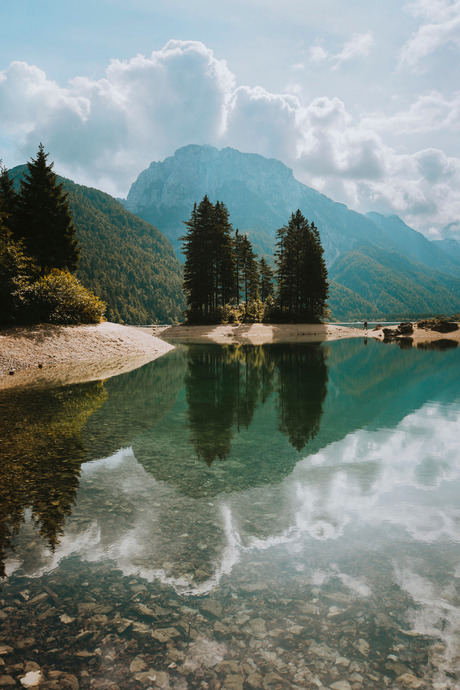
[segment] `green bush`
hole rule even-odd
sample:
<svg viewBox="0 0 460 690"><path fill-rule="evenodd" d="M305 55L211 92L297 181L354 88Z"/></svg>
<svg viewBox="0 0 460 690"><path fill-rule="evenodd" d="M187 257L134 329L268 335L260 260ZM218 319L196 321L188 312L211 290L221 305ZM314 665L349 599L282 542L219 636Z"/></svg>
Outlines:
<svg viewBox="0 0 460 690"><path fill-rule="evenodd" d="M73 276L69 272L57 269L53 270L22 290L22 297L26 305L27 317L29 321L59 324L99 323L102 319L106 308L105 304Z"/></svg>
<svg viewBox="0 0 460 690"><path fill-rule="evenodd" d="M22 292L37 272L32 260L25 255L21 244L12 240L10 233L0 226L0 325L16 324L21 321L23 307Z"/></svg>

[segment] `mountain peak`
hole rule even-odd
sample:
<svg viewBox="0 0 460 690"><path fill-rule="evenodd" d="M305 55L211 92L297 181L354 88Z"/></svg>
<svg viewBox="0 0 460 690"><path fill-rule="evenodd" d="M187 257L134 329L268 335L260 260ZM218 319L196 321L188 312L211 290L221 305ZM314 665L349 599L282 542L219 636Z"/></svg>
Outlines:
<svg viewBox="0 0 460 690"><path fill-rule="evenodd" d="M200 201L206 193L212 201L220 200L231 204L232 189L244 187L253 195L263 198L269 195L278 196L282 187L284 195L289 194L292 198L293 186L301 184L295 180L292 170L276 159L268 159L258 154L246 154L229 147L220 149L207 145L190 144L175 151L174 155L160 162L152 162L147 170L142 171L129 191L126 204L128 209L138 213L152 206L167 208L175 208L180 198L180 204L187 208L186 218L188 218L194 203ZM297 199L293 199L291 206L295 205Z"/></svg>

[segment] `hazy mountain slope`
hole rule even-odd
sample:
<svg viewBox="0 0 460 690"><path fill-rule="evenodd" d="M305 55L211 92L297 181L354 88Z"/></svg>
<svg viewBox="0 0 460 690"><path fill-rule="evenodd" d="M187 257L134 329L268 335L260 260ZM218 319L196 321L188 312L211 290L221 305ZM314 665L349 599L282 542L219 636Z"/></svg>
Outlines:
<svg viewBox="0 0 460 690"><path fill-rule="evenodd" d="M109 195L98 190L78 185L67 179L60 178L68 195L71 213L76 227L81 251L77 277L108 304L107 316L108 320L136 323L168 322L180 319L185 306L181 289L181 268L170 243L159 230L126 210L122 204ZM26 170L26 166L18 166L9 171L11 176L17 182Z"/></svg>
<svg viewBox="0 0 460 690"><path fill-rule="evenodd" d="M343 255L334 264L329 273L331 279L357 293L389 318L407 318L435 313L450 314L458 312L460 308L460 279L429 268L420 263L396 253L369 246L363 246Z"/></svg>
<svg viewBox="0 0 460 690"><path fill-rule="evenodd" d="M460 265L440 243L434 243L430 241L423 235L408 226L397 215L385 216L378 213L372 212L365 215L382 229L391 241L394 246L398 248L400 252L415 259L426 266L448 273L455 275L460 278Z"/></svg>
<svg viewBox="0 0 460 690"><path fill-rule="evenodd" d="M430 243L440 248L444 253L449 255L450 260L454 262L460 266L460 241L452 238L446 238L442 240L435 240Z"/></svg>
<svg viewBox="0 0 460 690"><path fill-rule="evenodd" d="M344 321L349 322L367 320L386 320L386 311L378 308L370 301L348 287L337 282L337 280L329 279L329 295L327 303L330 311L332 321Z"/></svg>

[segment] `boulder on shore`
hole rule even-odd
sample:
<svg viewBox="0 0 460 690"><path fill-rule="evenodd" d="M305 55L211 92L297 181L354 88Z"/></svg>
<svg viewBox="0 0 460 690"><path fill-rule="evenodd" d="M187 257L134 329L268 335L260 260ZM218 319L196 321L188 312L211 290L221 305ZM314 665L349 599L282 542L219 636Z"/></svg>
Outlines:
<svg viewBox="0 0 460 690"><path fill-rule="evenodd" d="M434 319L432 320L424 320L417 323L417 327L421 329L428 330L432 330L437 332L446 333L457 331L459 327L457 323L443 319Z"/></svg>

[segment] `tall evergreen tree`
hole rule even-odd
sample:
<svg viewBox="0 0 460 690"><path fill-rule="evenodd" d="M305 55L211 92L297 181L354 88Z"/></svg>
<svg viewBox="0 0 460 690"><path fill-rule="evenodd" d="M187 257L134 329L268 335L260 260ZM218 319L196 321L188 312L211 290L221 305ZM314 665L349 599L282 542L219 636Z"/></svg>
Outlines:
<svg viewBox="0 0 460 690"><path fill-rule="evenodd" d="M0 164L0 212L4 225L5 226L14 233L16 216L18 204L18 196L15 190L13 181L10 179L7 168Z"/></svg>
<svg viewBox="0 0 460 690"><path fill-rule="evenodd" d="M214 206L206 195L199 205L195 205L189 220L184 223L188 230L182 239L185 258L183 288L186 295L188 307L188 321L215 321L221 318L220 309L226 305L239 304L241 298L247 303L258 299L259 283L258 264L248 237L239 234L238 229L233 237L228 210L222 202L217 201Z"/></svg>
<svg viewBox="0 0 460 690"><path fill-rule="evenodd" d="M273 284L274 274L273 269L270 267L266 260L262 257L259 262L259 295L262 302L266 302L267 298L274 295L274 282Z"/></svg>
<svg viewBox="0 0 460 690"><path fill-rule="evenodd" d="M259 277L257 259L247 234L243 236L241 236L241 269L243 298L246 304L250 301L258 299Z"/></svg>
<svg viewBox="0 0 460 690"><path fill-rule="evenodd" d="M190 220L185 223L187 231L182 240L185 257L183 289L186 294L189 320L208 321L216 318L218 309L231 301L235 291L235 274L230 221L228 211L224 204L218 201L214 206L206 195L197 207L195 203Z"/></svg>
<svg viewBox="0 0 460 690"><path fill-rule="evenodd" d="M233 250L232 231L232 227L229 218L229 213L227 207L221 202L217 201L214 210L215 217L214 244L215 299L215 307L223 306L232 302L235 291L235 262Z"/></svg>
<svg viewBox="0 0 460 690"><path fill-rule="evenodd" d="M78 263L79 252L76 237L76 231L69 212L67 197L63 190L63 185L57 183L57 175L52 171L53 163L47 164L48 154L44 152L44 147L40 143L36 158L27 163L28 170L21 182L21 189L18 200L15 228L16 236L23 240L27 253L34 257L42 272L46 273L53 268L75 270Z"/></svg>
<svg viewBox="0 0 460 690"><path fill-rule="evenodd" d="M277 233L277 250L275 255L278 268L277 276L278 286L278 305L288 320L297 320L316 321L321 319L325 313L328 292L327 271L323 255L323 251L318 230L314 224L308 222L298 209L291 217L287 226L280 228Z"/></svg>
<svg viewBox="0 0 460 690"><path fill-rule="evenodd" d="M233 248L235 271L235 290L234 303L239 305L243 281L243 272L242 268L243 262L243 246L244 236L240 234L238 229L236 229L233 241Z"/></svg>

